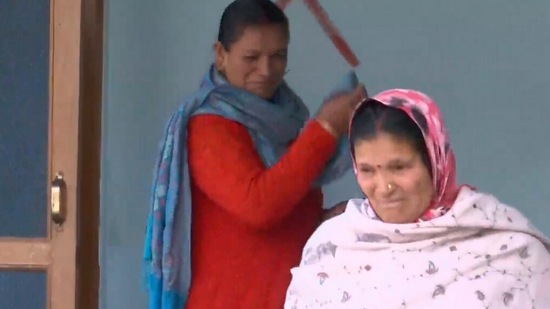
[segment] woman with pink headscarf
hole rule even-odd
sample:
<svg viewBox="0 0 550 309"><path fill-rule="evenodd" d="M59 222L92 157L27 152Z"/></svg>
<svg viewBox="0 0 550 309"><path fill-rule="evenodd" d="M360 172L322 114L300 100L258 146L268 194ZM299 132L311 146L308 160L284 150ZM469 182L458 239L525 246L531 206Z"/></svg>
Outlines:
<svg viewBox="0 0 550 309"><path fill-rule="evenodd" d="M383 92L359 105L351 121L350 130L351 153L353 158L357 182L367 198L350 200L344 213L323 223L307 242L300 265L292 270L293 279L287 292L285 309L322 308L340 309L375 308L393 309L402 308L550 308L550 241L535 228L518 210L502 203L491 195L479 192L474 187L456 185L454 155L437 105L425 94L413 90L396 89Z"/></svg>

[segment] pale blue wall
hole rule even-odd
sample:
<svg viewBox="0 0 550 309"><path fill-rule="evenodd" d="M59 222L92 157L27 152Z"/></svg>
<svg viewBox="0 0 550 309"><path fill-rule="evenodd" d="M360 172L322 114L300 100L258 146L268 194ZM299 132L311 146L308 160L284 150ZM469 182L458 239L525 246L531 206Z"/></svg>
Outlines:
<svg viewBox="0 0 550 309"><path fill-rule="evenodd" d="M547 119L550 109L546 91L550 88L550 1L537 0L521 3L509 0L463 1L403 1L327 0L321 2L364 62L358 72L372 93L394 87L408 87L425 91L438 101L445 116L457 157L459 180L468 182L521 209L546 233L550 235L550 226L546 222L550 214L550 164L546 161L550 156L550 123ZM102 308L145 308L145 296L141 289L141 258L152 166L162 127L182 96L195 89L212 56L210 48L215 38L219 17L228 0L189 1L175 0L119 0L106 2L106 49L102 179L101 256L101 290ZM331 85L348 68L300 1L296 0L288 9L292 30L292 37L288 80L314 111ZM329 203L356 195L357 191L352 176L348 175L344 180L326 189Z"/></svg>

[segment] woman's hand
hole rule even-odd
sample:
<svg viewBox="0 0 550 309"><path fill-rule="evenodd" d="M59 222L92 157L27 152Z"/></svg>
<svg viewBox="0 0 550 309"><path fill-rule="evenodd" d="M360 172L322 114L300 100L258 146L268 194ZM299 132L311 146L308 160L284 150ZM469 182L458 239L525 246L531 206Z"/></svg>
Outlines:
<svg viewBox="0 0 550 309"><path fill-rule="evenodd" d="M348 201L342 201L333 206L332 208L324 210L322 218L322 222L323 222L337 216L341 214L345 211Z"/></svg>
<svg viewBox="0 0 550 309"><path fill-rule="evenodd" d="M324 102L317 113L316 120L329 132L337 138L346 133L347 132L351 116L357 105L364 100L367 96L363 85L359 85L356 89L350 92L343 94Z"/></svg>

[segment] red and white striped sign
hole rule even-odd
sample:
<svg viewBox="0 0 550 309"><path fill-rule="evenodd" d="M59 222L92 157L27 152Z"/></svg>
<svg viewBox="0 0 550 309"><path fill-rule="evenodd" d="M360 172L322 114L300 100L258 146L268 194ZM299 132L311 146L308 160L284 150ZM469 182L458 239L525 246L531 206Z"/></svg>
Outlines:
<svg viewBox="0 0 550 309"><path fill-rule="evenodd" d="M303 0L306 6L315 17L325 33L333 43L336 48L352 68L357 67L360 63L357 57L334 24L330 19L327 13L320 4L318 0ZM277 0L276 3L280 8L284 10L289 5L292 0Z"/></svg>

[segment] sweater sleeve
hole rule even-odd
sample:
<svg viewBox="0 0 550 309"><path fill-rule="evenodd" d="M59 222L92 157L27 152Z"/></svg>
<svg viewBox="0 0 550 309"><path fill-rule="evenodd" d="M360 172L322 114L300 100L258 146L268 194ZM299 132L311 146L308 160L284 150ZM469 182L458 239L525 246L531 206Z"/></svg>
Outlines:
<svg viewBox="0 0 550 309"><path fill-rule="evenodd" d="M214 115L199 115L190 119L188 126L188 163L192 182L214 202L253 227L260 229L267 229L276 224L295 209L311 188L311 184L319 175L335 150L337 140L314 120L307 123L301 133L278 162L270 168L265 167L246 128L236 122Z"/></svg>

